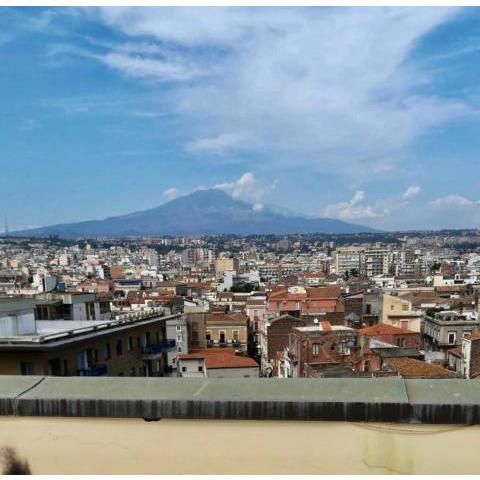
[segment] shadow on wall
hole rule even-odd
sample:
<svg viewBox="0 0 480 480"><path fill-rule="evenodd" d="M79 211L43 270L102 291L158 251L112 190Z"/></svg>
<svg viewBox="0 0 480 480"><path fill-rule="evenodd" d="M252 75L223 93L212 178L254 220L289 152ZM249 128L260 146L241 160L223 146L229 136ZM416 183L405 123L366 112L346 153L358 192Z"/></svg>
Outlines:
<svg viewBox="0 0 480 480"><path fill-rule="evenodd" d="M14 449L10 447L5 447L0 449L0 463L2 470L2 475L27 475L31 474L30 468L28 462L20 459Z"/></svg>

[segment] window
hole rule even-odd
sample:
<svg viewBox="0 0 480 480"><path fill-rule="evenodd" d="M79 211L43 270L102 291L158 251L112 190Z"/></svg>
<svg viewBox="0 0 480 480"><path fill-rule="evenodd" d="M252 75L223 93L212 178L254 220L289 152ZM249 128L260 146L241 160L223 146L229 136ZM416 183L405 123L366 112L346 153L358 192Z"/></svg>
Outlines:
<svg viewBox="0 0 480 480"><path fill-rule="evenodd" d="M318 355L319 353L319 345L318 343L314 343L312 346L312 351L313 355Z"/></svg>
<svg viewBox="0 0 480 480"><path fill-rule="evenodd" d="M182 334L177 334L176 339L177 343L182 343L183 339L183 338Z"/></svg>
<svg viewBox="0 0 480 480"><path fill-rule="evenodd" d="M111 354L110 343L106 342L104 346L104 358L105 360L109 360L111 358Z"/></svg>
<svg viewBox="0 0 480 480"><path fill-rule="evenodd" d="M212 340L211 335L211 331L206 331L206 338L207 342L211 341Z"/></svg>
<svg viewBox="0 0 480 480"><path fill-rule="evenodd" d="M198 366L198 371L201 372L203 372L203 366L201 365Z"/></svg>
<svg viewBox="0 0 480 480"><path fill-rule="evenodd" d="M187 368L186 367L182 367L182 372L186 372L187 370Z"/></svg>
<svg viewBox="0 0 480 480"><path fill-rule="evenodd" d="M470 330L467 330L463 331L463 337L466 337L470 335L471 333L471 331Z"/></svg>
<svg viewBox="0 0 480 480"><path fill-rule="evenodd" d="M177 353L182 353L183 351L183 350L181 346L178 346L177 349Z"/></svg>
<svg viewBox="0 0 480 480"><path fill-rule="evenodd" d="M118 356L122 355L123 351L123 343L121 339L118 339L116 343L116 352L117 356Z"/></svg>
<svg viewBox="0 0 480 480"><path fill-rule="evenodd" d="M130 353L133 349L133 337L128 337L127 348Z"/></svg>
<svg viewBox="0 0 480 480"><path fill-rule="evenodd" d="M238 342L239 340L239 332L238 330L234 330L233 333L233 340L234 342Z"/></svg>
<svg viewBox="0 0 480 480"><path fill-rule="evenodd" d="M220 331L219 334L219 343L221 344L225 344L226 340L226 336L225 331Z"/></svg>
<svg viewBox="0 0 480 480"><path fill-rule="evenodd" d="M34 375L34 366L33 362L21 362L21 374L24 375Z"/></svg>
<svg viewBox="0 0 480 480"><path fill-rule="evenodd" d="M177 332L181 332L182 330L182 326L180 325L176 325L176 330Z"/></svg>
<svg viewBox="0 0 480 480"><path fill-rule="evenodd" d="M408 311L408 304L404 304L403 306L402 304L402 310L404 311Z"/></svg>
<svg viewBox="0 0 480 480"><path fill-rule="evenodd" d="M341 342L340 344L340 348L339 348L341 356L342 355L349 355L350 353L350 349L347 343L348 342Z"/></svg>
<svg viewBox="0 0 480 480"><path fill-rule="evenodd" d="M450 345L454 345L456 342L456 332L448 332L448 344Z"/></svg>

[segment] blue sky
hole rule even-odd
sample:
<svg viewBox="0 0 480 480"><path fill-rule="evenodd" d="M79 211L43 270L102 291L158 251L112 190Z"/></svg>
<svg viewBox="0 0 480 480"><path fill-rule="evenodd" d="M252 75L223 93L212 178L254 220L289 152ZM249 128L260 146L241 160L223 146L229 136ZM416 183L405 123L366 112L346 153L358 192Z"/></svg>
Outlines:
<svg viewBox="0 0 480 480"><path fill-rule="evenodd" d="M435 8L252 8L110 8L69 9L2 8L0 16L0 100L2 107L0 138L0 216L7 215L11 230L109 216L152 207L199 188L216 187L253 204L257 210L271 204L310 215L331 217L386 229L480 228L480 112L480 10Z"/></svg>

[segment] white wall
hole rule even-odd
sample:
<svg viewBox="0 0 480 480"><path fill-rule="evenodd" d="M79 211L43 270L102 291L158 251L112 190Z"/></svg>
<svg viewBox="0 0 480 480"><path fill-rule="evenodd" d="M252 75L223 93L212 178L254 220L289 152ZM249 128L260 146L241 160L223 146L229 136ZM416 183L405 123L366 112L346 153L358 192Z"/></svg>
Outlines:
<svg viewBox="0 0 480 480"><path fill-rule="evenodd" d="M32 335L36 333L35 319L33 311L26 313L20 313L16 315L12 315L4 316L0 317L0 336L5 336L5 337L21 335Z"/></svg>

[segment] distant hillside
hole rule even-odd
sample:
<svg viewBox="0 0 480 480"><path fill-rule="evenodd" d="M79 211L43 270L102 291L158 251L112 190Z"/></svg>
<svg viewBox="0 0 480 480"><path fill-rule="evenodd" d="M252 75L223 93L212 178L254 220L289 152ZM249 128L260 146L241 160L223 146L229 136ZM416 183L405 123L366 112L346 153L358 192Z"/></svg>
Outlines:
<svg viewBox="0 0 480 480"><path fill-rule="evenodd" d="M168 202L158 207L125 215L111 217L101 220L84 221L76 223L55 225L15 232L16 236L46 236L55 235L66 238L110 236L111 237L173 235L267 234L324 233L352 233L375 232L375 229L328 218L310 218L280 213L280 209L266 208L260 211L254 211L252 205L235 199L220 190L210 189L195 192Z"/></svg>

